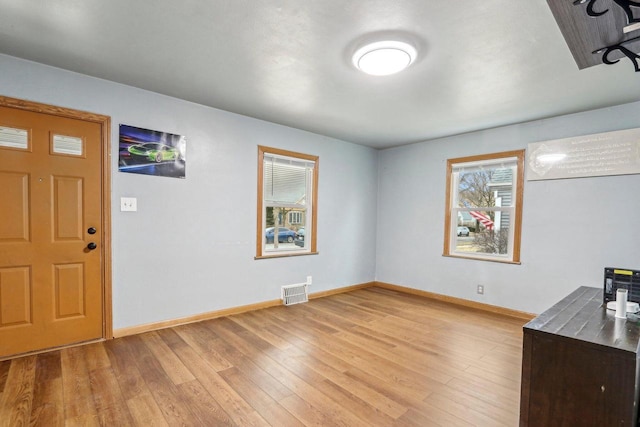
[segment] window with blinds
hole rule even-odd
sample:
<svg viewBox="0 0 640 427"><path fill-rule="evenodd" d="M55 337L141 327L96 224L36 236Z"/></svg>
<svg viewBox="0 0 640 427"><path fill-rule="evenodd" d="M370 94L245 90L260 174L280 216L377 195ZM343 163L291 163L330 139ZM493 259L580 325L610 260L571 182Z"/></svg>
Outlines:
<svg viewBox="0 0 640 427"><path fill-rule="evenodd" d="M444 255L518 263L520 258L520 230L521 226L524 150L447 160L447 210L445 220L445 240Z"/></svg>
<svg viewBox="0 0 640 427"><path fill-rule="evenodd" d="M259 146L258 197L258 212L257 258L278 256L297 255L316 252L316 241L315 224L318 158L314 156Z"/></svg>

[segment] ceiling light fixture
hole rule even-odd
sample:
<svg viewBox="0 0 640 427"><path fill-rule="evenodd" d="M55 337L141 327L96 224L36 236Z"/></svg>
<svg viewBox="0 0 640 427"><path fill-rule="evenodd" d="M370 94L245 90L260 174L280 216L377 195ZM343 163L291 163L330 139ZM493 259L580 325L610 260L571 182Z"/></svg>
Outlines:
<svg viewBox="0 0 640 427"><path fill-rule="evenodd" d="M405 69L414 62L417 52L415 48L407 43L396 41L381 41L366 45L357 50L353 57L353 63L356 68L368 74L376 76L384 76L397 73Z"/></svg>

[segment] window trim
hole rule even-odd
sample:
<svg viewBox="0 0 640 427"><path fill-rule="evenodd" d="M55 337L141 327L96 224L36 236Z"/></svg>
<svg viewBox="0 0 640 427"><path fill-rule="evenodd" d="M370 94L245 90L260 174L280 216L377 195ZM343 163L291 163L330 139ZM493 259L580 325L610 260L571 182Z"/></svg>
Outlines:
<svg viewBox="0 0 640 427"><path fill-rule="evenodd" d="M312 255L318 254L317 249L317 221L319 162L319 156L312 155L258 145L258 177L257 182L256 247L256 254L255 259L260 259ZM263 217L264 203L264 172L263 167L265 154L290 157L314 162L312 185L311 210L307 212L311 217L311 226L310 233L305 233L305 238L310 235L309 250L298 250L283 252L267 252L263 251L264 221Z"/></svg>
<svg viewBox="0 0 640 427"><path fill-rule="evenodd" d="M519 150L509 151L464 157L451 159L447 159L446 172L445 219L444 242L443 256L513 264L520 264L521 248L522 209L523 201L525 149ZM515 202L513 222L513 229L512 252L511 258L486 254L462 255L451 250L452 236L451 234L453 229L452 220L454 208L451 204L454 199L453 194L453 173L454 165L464 163L495 164L497 159L516 158L517 173L515 174L516 182L514 198Z"/></svg>

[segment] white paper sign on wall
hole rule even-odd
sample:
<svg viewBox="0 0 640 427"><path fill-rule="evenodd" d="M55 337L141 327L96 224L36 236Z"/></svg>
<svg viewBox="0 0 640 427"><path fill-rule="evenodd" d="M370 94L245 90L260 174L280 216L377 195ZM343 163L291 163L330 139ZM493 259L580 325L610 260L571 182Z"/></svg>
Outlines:
<svg viewBox="0 0 640 427"><path fill-rule="evenodd" d="M630 129L597 134L533 143L528 144L526 167L527 171L527 180L545 180L614 175L636 174L640 173L640 129Z"/></svg>

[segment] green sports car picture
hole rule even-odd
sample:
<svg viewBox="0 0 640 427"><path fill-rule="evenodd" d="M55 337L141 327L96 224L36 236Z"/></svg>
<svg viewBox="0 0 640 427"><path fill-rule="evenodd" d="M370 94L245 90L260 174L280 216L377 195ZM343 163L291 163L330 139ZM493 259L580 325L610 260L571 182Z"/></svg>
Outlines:
<svg viewBox="0 0 640 427"><path fill-rule="evenodd" d="M178 149L161 143L143 143L145 144L130 145L128 151L134 156L139 156L138 159L149 161L154 161L158 163L165 161L174 161L180 159L180 153Z"/></svg>
<svg viewBox="0 0 640 427"><path fill-rule="evenodd" d="M186 159L186 137L181 135L135 127L130 125L120 124L119 147L119 161L118 170L122 172L178 178L185 179Z"/></svg>

